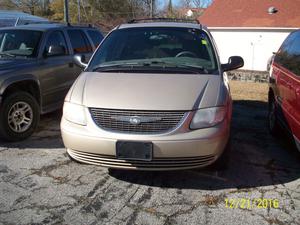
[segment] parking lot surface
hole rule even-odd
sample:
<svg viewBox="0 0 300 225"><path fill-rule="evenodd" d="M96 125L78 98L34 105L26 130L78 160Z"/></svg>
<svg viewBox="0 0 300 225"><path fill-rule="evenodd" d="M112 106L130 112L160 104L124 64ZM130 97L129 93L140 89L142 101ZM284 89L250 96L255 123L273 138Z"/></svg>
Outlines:
<svg viewBox="0 0 300 225"><path fill-rule="evenodd" d="M232 93L234 100L234 109L232 125L232 139L230 160L225 168L218 170L213 168L168 172L147 172L110 170L97 166L81 164L71 161L67 156L60 136L59 125L61 112L56 112L42 117L39 129L30 139L17 143L6 143L0 142L0 224L67 224L74 225L81 224L190 224L250 224L267 225L300 224L300 155L295 149L288 138L276 139L269 135L266 124L267 116L267 84L231 82ZM274 200L278 201L278 207L272 206L265 207L259 204L260 199ZM237 204L229 205L227 201L236 202L242 199L246 200L246 205Z"/></svg>

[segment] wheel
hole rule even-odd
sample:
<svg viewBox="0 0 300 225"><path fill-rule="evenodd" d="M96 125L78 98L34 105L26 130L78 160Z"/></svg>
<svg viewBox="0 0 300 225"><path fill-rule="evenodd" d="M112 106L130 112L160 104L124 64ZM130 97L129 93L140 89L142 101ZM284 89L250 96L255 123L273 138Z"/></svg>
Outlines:
<svg viewBox="0 0 300 225"><path fill-rule="evenodd" d="M277 116L277 108L275 100L272 96L269 101L269 105L268 120L268 127L270 132L273 136L277 136L280 128Z"/></svg>
<svg viewBox="0 0 300 225"><path fill-rule="evenodd" d="M0 136L4 139L8 141L20 141L32 135L36 128L39 122L40 114L39 106L36 100L29 94L25 92L20 91L12 94L6 97L3 102L0 108Z"/></svg>

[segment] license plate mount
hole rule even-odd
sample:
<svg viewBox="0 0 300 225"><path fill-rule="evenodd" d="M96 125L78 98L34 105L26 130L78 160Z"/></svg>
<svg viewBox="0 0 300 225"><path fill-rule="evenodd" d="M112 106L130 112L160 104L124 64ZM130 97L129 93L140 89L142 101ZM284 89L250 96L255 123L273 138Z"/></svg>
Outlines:
<svg viewBox="0 0 300 225"><path fill-rule="evenodd" d="M117 159L131 160L150 161L152 160L153 156L153 144L150 142L141 142L121 141L117 141L116 146L116 155Z"/></svg>

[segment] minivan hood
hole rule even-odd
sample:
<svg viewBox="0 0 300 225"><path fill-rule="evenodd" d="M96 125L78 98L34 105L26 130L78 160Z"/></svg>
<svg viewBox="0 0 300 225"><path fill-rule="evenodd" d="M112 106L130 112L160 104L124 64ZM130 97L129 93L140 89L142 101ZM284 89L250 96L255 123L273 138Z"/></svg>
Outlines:
<svg viewBox="0 0 300 225"><path fill-rule="evenodd" d="M220 84L220 76L203 74L167 74L111 73L86 72L85 76L86 78L82 102L85 106L90 107L114 109L141 110L184 110L186 111L199 108L216 106L218 91Z"/></svg>

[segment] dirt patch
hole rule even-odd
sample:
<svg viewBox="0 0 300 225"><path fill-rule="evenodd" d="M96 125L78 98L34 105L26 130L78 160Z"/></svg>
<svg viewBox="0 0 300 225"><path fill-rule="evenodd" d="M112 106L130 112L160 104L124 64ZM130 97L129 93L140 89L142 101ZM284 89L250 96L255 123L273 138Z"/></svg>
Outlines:
<svg viewBox="0 0 300 225"><path fill-rule="evenodd" d="M230 84L231 92L233 100L241 100L248 101L246 100L255 101L267 102L268 98L268 84L266 83L258 83L248 82L234 81L230 81Z"/></svg>

